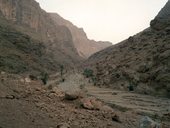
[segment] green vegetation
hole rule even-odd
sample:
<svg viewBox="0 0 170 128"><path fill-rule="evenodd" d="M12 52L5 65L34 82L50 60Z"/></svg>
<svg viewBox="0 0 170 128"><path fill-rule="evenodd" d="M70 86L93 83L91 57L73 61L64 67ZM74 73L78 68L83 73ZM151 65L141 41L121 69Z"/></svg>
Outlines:
<svg viewBox="0 0 170 128"><path fill-rule="evenodd" d="M134 87L131 83L128 87L129 91L134 91Z"/></svg>
<svg viewBox="0 0 170 128"><path fill-rule="evenodd" d="M60 72L61 78L61 82L64 82L65 80L65 78L63 78L64 69L64 65L60 65Z"/></svg>
<svg viewBox="0 0 170 128"><path fill-rule="evenodd" d="M61 78L63 76L64 66L62 65L60 65L60 70Z"/></svg>
<svg viewBox="0 0 170 128"><path fill-rule="evenodd" d="M44 85L46 85L49 77L48 73L44 72L42 73L41 74L41 79Z"/></svg>
<svg viewBox="0 0 170 128"><path fill-rule="evenodd" d="M97 78L95 77L92 69L85 69L83 73L83 74L85 77L90 79L90 82L91 80L94 84L95 86L97 83Z"/></svg>
<svg viewBox="0 0 170 128"><path fill-rule="evenodd" d="M137 86L137 81L135 79L131 79L130 81L129 79L129 86L128 87L129 91L134 91Z"/></svg>
<svg viewBox="0 0 170 128"><path fill-rule="evenodd" d="M0 56L0 70L2 70L6 72L17 73L22 73L29 70L28 69L28 68L26 63L21 60L19 56L16 56L13 55L9 56Z"/></svg>
<svg viewBox="0 0 170 128"><path fill-rule="evenodd" d="M41 69L43 69L51 71L54 71L55 70L57 66L54 65L54 62L48 53L48 56L45 51L45 46L40 41L34 40L27 35L20 32L9 26L6 24L0 24L0 71L3 71L13 73L18 73L16 74L32 71L39 73L44 70Z"/></svg>
<svg viewBox="0 0 170 128"><path fill-rule="evenodd" d="M87 78L91 78L95 75L93 75L93 70L91 69L85 69L83 75Z"/></svg>

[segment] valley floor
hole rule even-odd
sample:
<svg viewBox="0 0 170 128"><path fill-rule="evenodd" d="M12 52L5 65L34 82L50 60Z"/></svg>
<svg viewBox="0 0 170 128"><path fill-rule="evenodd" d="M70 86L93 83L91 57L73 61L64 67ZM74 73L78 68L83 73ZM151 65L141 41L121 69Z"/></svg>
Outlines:
<svg viewBox="0 0 170 128"><path fill-rule="evenodd" d="M89 85L88 81L80 74L74 74L65 76L65 82L60 83L56 75L45 87L40 81L36 81L26 82L24 78L20 76L14 75L4 74L6 75L0 75L0 128L70 128L134 128L138 128L140 119L144 116L148 116L155 120L164 124L164 128L169 128L170 124L170 115L167 114L170 112L170 100L168 99L160 98L132 93L128 92L118 91L113 90L104 88L100 88ZM82 89L84 93L84 97L95 97L100 100L101 100L103 104L113 107L110 109L98 109L94 110L84 109L81 105L81 99L70 101L65 99L65 92L69 91L74 92L81 91ZM119 117L115 119L115 115Z"/></svg>

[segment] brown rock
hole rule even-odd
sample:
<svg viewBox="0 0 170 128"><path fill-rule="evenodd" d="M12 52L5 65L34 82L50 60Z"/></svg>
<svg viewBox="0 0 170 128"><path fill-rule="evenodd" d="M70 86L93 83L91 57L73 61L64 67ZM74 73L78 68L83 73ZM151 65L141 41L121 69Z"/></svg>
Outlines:
<svg viewBox="0 0 170 128"><path fill-rule="evenodd" d="M65 95L65 99L68 100L75 100L79 98L79 94L76 92L72 93L70 92L66 92Z"/></svg>
<svg viewBox="0 0 170 128"><path fill-rule="evenodd" d="M15 99L15 96L13 95L8 95L4 98L9 99Z"/></svg>
<svg viewBox="0 0 170 128"><path fill-rule="evenodd" d="M82 107L86 109L93 110L100 110L102 108L102 104L99 100L98 102L95 98L85 98L87 99L83 99L81 100L82 104Z"/></svg>
<svg viewBox="0 0 170 128"><path fill-rule="evenodd" d="M117 122L121 122L119 116L116 114L115 113L112 117L112 120Z"/></svg>
<svg viewBox="0 0 170 128"><path fill-rule="evenodd" d="M107 112L113 112L113 109L109 106L105 105L101 107L101 110Z"/></svg>
<svg viewBox="0 0 170 128"><path fill-rule="evenodd" d="M57 125L57 128L70 128L70 125L66 123L62 123L62 124Z"/></svg>

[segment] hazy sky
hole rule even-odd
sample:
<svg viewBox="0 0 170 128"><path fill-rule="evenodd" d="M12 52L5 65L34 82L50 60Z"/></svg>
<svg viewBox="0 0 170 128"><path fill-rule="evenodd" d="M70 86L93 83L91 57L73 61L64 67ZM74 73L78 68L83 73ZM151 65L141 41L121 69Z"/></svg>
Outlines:
<svg viewBox="0 0 170 128"><path fill-rule="evenodd" d="M141 31L149 26L150 22L157 14L160 10L165 4L168 0L35 0L38 1L43 9L49 12L56 12L64 18L70 21L74 24L79 27L83 27L88 37L88 38L98 40L110 41L114 43L117 43Z"/></svg>

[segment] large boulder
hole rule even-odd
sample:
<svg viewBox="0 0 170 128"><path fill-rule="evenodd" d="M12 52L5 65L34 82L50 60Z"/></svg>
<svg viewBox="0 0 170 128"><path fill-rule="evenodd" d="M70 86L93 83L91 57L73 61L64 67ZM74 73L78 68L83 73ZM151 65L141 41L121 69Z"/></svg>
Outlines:
<svg viewBox="0 0 170 128"><path fill-rule="evenodd" d="M146 116L144 117L140 120L140 123L139 128L161 128L161 125L158 123L154 121L150 118Z"/></svg>
<svg viewBox="0 0 170 128"><path fill-rule="evenodd" d="M84 93L81 91L76 91L70 92L72 91L68 92L70 91L66 92L65 93L65 99L68 100L75 100L81 98L85 97L84 96Z"/></svg>
<svg viewBox="0 0 170 128"><path fill-rule="evenodd" d="M90 97L91 98L85 98L81 100L82 107L86 109L93 110L100 110L102 107L102 102L101 102L94 98Z"/></svg>

